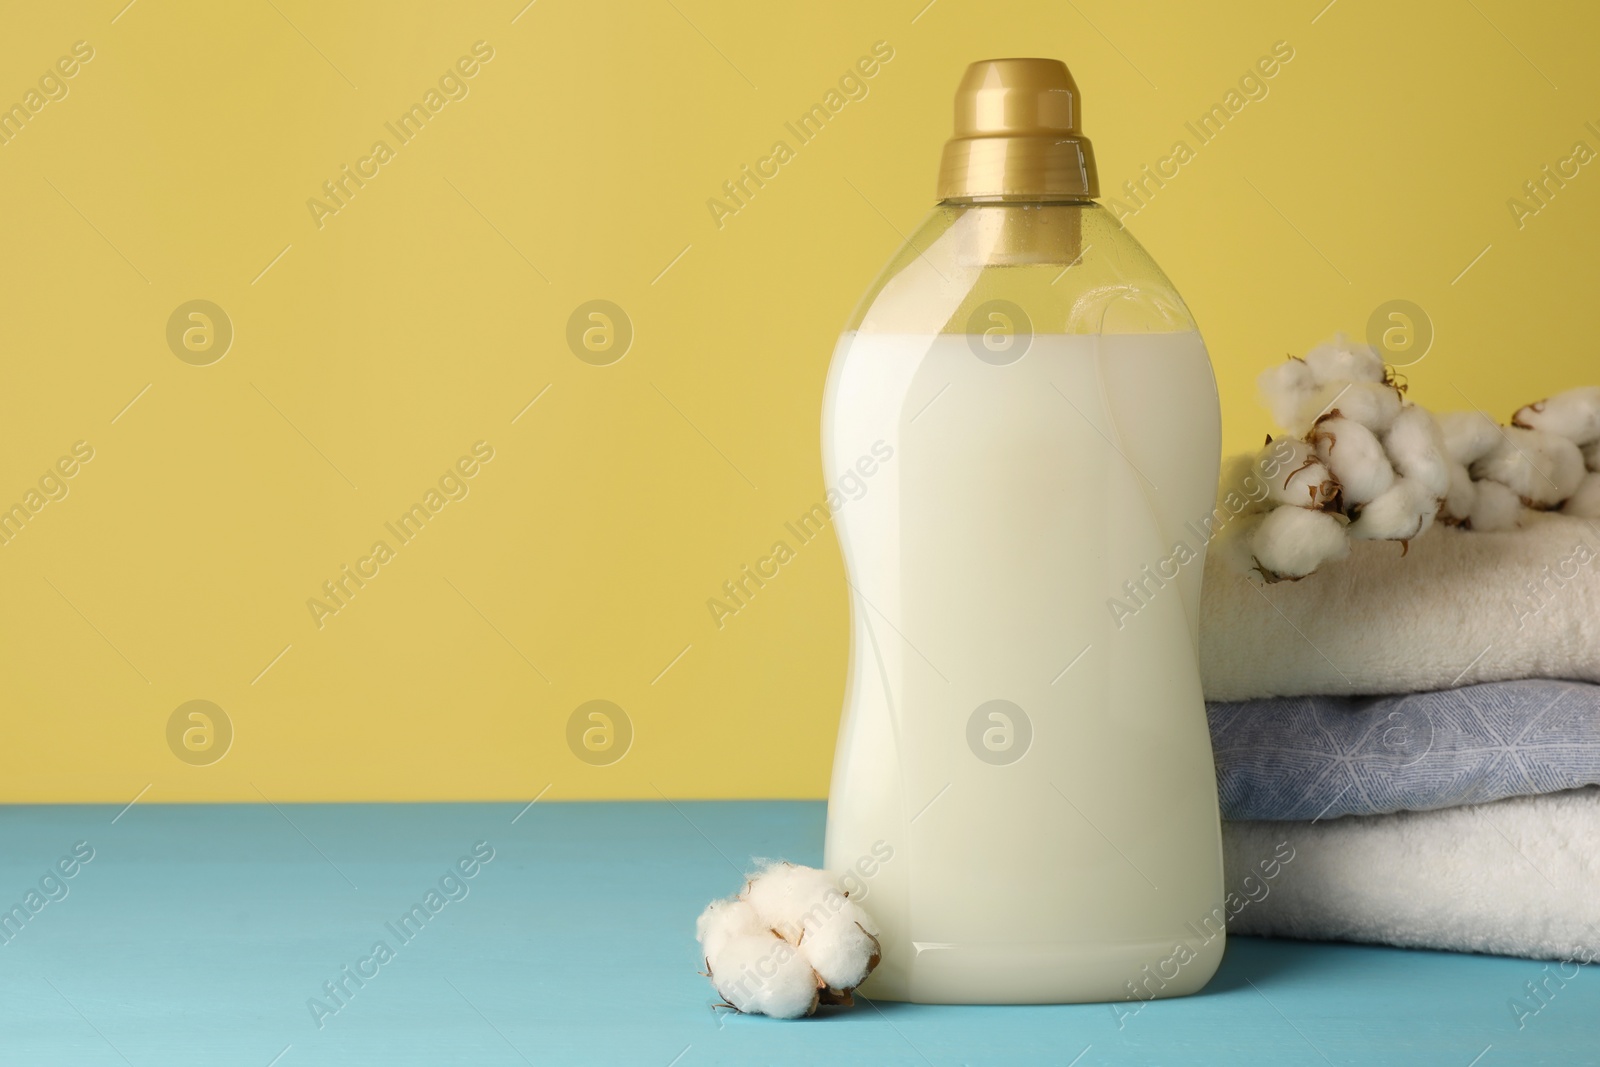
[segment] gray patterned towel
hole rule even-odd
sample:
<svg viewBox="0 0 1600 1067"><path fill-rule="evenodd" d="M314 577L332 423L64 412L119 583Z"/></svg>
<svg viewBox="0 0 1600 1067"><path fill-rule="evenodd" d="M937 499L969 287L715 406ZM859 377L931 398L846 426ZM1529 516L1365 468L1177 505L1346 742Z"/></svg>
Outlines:
<svg viewBox="0 0 1600 1067"><path fill-rule="evenodd" d="M1600 685L1552 679L1485 683L1451 690L1383 697L1294 697L1208 704L1222 816L1226 820L1307 820L1439 809L1600 784Z"/></svg>

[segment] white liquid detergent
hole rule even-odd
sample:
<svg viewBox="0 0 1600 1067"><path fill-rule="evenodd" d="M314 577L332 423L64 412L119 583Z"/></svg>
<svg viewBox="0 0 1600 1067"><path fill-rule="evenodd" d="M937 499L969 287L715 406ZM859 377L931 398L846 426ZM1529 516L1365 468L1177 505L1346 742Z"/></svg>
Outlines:
<svg viewBox="0 0 1600 1067"><path fill-rule="evenodd" d="M1003 59L972 65L956 101L958 137L947 146L939 206L880 277L840 340L829 375L823 423L825 469L836 478L881 440L894 450L860 497L835 516L851 592L851 664L829 804L825 865L857 872L858 896L882 927L883 960L862 990L868 996L950 1004L1143 1000L1198 991L1214 973L1224 951L1222 867L1215 781L1197 660L1200 579L1218 472L1220 427L1214 379L1203 343L1175 290L1129 234L1094 202L1093 158L1076 130L1075 86L1059 62Z"/></svg>
<svg viewBox="0 0 1600 1067"><path fill-rule="evenodd" d="M1166 969L1167 995L1199 989L1220 962L1222 938L1199 939L1220 900L1221 869L1214 776L1196 664L1200 552L1181 564L1173 546L1204 547L1187 525L1212 511L1216 461L1187 447L1217 435L1216 410L1191 401L1213 390L1210 365L1197 333L1101 337L1037 336L1022 359L999 367L974 357L974 338L848 335L841 340L829 386L824 445L828 471L842 471L880 439L895 448L863 496L838 514L837 527L852 588L852 666L829 811L826 866L841 871L892 846L895 858L876 868L866 902L884 930L885 957L865 992L917 1001L1006 1002L1120 999L1186 941L1197 958Z"/></svg>

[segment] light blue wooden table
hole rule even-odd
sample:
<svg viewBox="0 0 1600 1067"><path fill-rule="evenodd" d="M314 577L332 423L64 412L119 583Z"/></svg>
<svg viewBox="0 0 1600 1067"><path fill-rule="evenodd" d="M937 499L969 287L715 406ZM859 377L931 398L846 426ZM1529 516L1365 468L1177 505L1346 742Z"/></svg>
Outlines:
<svg viewBox="0 0 1600 1067"><path fill-rule="evenodd" d="M704 1064L1238 1064L1571 1065L1600 1063L1600 973L1585 967L1519 1028L1508 1003L1546 973L1537 962L1365 947L1236 939L1211 987L1195 998L1157 1002L1120 1021L1108 1006L965 1008L878 1004L793 1023L712 1012L713 993L698 973L692 921L706 901L737 888L739 868L753 855L820 862L823 806L803 802L541 804L234 806L26 807L0 809L0 908L20 903L27 918L7 921L0 950L0 1064L142 1065L587 1064L693 1067ZM345 994L333 1002L323 984L343 979ZM75 843L94 850L91 861L73 864ZM428 917L398 925L415 902ZM373 956L381 940L392 958Z"/></svg>

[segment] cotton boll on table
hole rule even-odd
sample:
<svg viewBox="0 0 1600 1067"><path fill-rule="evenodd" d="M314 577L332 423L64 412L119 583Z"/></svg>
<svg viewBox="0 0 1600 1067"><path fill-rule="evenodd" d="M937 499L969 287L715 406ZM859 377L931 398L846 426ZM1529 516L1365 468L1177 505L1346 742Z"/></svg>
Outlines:
<svg viewBox="0 0 1600 1067"><path fill-rule="evenodd" d="M755 909L745 900L737 898L712 902L697 920L697 934L704 952L708 977L726 1004L741 1012L763 1014L779 1018L796 1018L813 1013L817 1006L820 990L816 974L806 960L789 943L761 921Z"/></svg>
<svg viewBox="0 0 1600 1067"><path fill-rule="evenodd" d="M809 912L833 886L831 876L825 871L781 862L767 866L750 878L740 898L749 903L764 924L792 941L799 941L806 930Z"/></svg>
<svg viewBox="0 0 1600 1067"><path fill-rule="evenodd" d="M815 931L809 931L805 942L806 958L825 987L846 1003L851 1003L850 993L866 979L875 966L881 951L877 937L868 931L863 919L841 913ZM860 909L850 904L853 913L861 914Z"/></svg>
<svg viewBox="0 0 1600 1067"><path fill-rule="evenodd" d="M739 895L710 903L697 920L696 933L704 954L707 976L727 1006L741 1012L789 1019L812 1015L821 1004L852 1005L854 989L870 974L882 957L877 925L867 912L836 886L834 876L825 871L778 861L751 875Z"/></svg>
<svg viewBox="0 0 1600 1067"><path fill-rule="evenodd" d="M866 911L837 889L829 872L787 863L777 863L752 878L744 896L768 926L795 945L804 947L811 965L825 985L836 990L851 990L866 979L877 951L876 926Z"/></svg>

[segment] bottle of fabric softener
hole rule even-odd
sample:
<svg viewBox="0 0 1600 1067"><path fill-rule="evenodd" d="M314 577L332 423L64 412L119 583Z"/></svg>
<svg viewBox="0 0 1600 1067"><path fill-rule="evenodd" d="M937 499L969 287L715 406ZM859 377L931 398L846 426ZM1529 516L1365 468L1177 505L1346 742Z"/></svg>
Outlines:
<svg viewBox="0 0 1600 1067"><path fill-rule="evenodd" d="M1080 131L1078 87L1060 61L999 58L970 65L956 95L955 136L944 148L936 207L870 288L840 338L830 369L823 417L825 470L837 479L863 456L889 453L864 494L835 516L851 590L851 663L828 812L826 866L863 872L864 903L882 926L883 960L863 990L867 996L932 1003L1040 1003L1148 999L1197 992L1216 970L1224 950L1222 864L1214 773L1197 661L1199 590L1221 452L1218 399L1208 354L1185 303L1142 246L1099 204L1092 148Z"/></svg>

